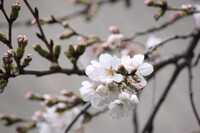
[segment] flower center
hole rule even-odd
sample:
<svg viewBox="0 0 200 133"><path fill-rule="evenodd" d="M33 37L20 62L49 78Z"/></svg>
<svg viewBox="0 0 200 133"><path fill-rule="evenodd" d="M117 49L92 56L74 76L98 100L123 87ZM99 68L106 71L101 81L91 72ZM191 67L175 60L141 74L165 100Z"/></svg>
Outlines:
<svg viewBox="0 0 200 133"><path fill-rule="evenodd" d="M107 72L108 75L114 75L114 70L111 68L113 67L109 68L107 68L103 69Z"/></svg>

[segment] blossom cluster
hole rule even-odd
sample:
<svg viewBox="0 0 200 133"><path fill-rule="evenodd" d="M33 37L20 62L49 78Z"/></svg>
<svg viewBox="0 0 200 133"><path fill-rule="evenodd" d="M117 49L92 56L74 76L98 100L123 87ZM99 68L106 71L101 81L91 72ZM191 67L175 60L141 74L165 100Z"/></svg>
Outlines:
<svg viewBox="0 0 200 133"><path fill-rule="evenodd" d="M67 105L63 103L59 103L51 107L46 107L44 112L40 111L36 112L32 119L38 123L36 125L39 129L39 133L60 133L64 131L64 130L76 116L80 111L79 107L75 107L70 110L69 110L62 112L57 112L56 109L59 108L63 108ZM84 118L82 115L79 120L74 124L69 133L72 133L81 132L82 128L82 122Z"/></svg>
<svg viewBox="0 0 200 133"><path fill-rule="evenodd" d="M80 90L81 95L84 101L90 101L93 107L97 108L108 107L110 111L111 118L119 118L129 116L129 115L139 102L137 95L143 88L147 83L143 76L147 76L153 72L153 66L148 63L143 63L144 59L144 55L138 54L131 58L131 57L127 55L121 57L121 59L116 56L112 56L106 53L107 54L101 54L98 61L92 60L90 65L86 67L86 73L92 82L87 81L83 81Z"/></svg>

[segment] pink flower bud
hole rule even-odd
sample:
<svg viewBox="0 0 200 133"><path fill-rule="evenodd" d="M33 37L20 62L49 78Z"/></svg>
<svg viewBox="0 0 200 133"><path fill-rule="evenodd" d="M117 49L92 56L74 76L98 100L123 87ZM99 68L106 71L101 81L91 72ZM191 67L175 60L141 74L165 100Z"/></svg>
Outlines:
<svg viewBox="0 0 200 133"><path fill-rule="evenodd" d="M110 26L109 29L110 32L114 34L119 33L119 31L118 27L114 26Z"/></svg>

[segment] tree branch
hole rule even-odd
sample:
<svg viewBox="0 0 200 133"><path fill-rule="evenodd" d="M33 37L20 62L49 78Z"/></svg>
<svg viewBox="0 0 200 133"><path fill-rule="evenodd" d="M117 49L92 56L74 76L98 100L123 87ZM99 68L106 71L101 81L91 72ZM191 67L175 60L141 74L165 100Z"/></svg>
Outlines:
<svg viewBox="0 0 200 133"><path fill-rule="evenodd" d="M189 61L188 68L189 82L189 91L190 101L192 108L194 114L197 121L200 127L200 119L197 112L194 102L193 95L192 80L193 79L191 65L191 61Z"/></svg>
<svg viewBox="0 0 200 133"><path fill-rule="evenodd" d="M64 132L64 133L68 133L68 132L76 121L77 121L80 116L85 113L87 109L91 106L91 103L89 102L87 103L86 103L79 113L72 121L66 128Z"/></svg>

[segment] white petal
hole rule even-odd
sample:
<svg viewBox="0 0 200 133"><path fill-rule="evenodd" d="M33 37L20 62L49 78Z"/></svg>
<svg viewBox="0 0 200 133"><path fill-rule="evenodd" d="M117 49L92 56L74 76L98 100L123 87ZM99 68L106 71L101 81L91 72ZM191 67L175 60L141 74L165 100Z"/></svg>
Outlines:
<svg viewBox="0 0 200 133"><path fill-rule="evenodd" d="M147 81L145 80L143 76L139 75L137 76L140 76L141 80L141 82L137 83L143 85L141 86L146 86L147 85Z"/></svg>
<svg viewBox="0 0 200 133"><path fill-rule="evenodd" d="M119 66L121 62L119 58L117 56L113 56L111 64L112 65L112 69L116 70Z"/></svg>
<svg viewBox="0 0 200 133"><path fill-rule="evenodd" d="M152 73L153 71L153 66L151 64L147 63L143 63L138 69L138 73L144 76L146 76Z"/></svg>
<svg viewBox="0 0 200 133"><path fill-rule="evenodd" d="M123 76L120 74L118 74L114 73L114 75L113 80L117 82L118 83L122 81L123 80Z"/></svg>
<svg viewBox="0 0 200 133"><path fill-rule="evenodd" d="M134 56L131 60L132 63L134 67L139 67L141 64L142 66L142 64L144 60L144 55L140 54L138 54Z"/></svg>
<svg viewBox="0 0 200 133"><path fill-rule="evenodd" d="M106 67L110 67L112 58L112 56L106 53L107 54L101 54L99 58L99 61L101 65L105 68Z"/></svg>

